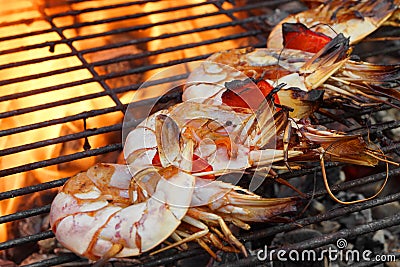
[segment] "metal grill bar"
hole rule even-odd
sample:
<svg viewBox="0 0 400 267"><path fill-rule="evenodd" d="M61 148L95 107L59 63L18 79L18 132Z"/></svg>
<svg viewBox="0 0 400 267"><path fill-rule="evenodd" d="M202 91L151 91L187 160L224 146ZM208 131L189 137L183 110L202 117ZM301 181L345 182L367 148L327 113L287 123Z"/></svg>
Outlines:
<svg viewBox="0 0 400 267"><path fill-rule="evenodd" d="M143 264L140 265L143 267L149 267L160 266L160 264L166 263L166 264L175 262L178 260L187 258L198 255L205 254L204 250L194 249L192 250L184 251L184 252L177 254L171 254L167 256L161 257L153 257L156 258L149 261L148 261Z"/></svg>
<svg viewBox="0 0 400 267"><path fill-rule="evenodd" d="M99 115L106 114L114 112L119 110L115 107L110 107L112 108L106 108L98 110L87 111L82 113L70 116L63 117L63 118L46 121L34 124L31 124L19 127L12 128L5 130L0 131L0 137L32 130L54 125L73 121L83 119L94 117Z"/></svg>
<svg viewBox="0 0 400 267"><path fill-rule="evenodd" d="M344 206L336 209L328 213L321 214L313 217L300 219L293 222L275 226L273 226L267 229L261 230L251 233L239 236L245 240L252 240L261 239L283 232L289 231L319 222L324 221L358 211L378 206L399 200L400 196L398 193L384 197L381 197L364 202L348 206ZM331 187L332 192L336 192L354 188L358 186L383 180L387 173L379 173L379 174L361 178L362 182L356 181L347 182L337 185ZM307 197L309 198L314 197L319 197L326 194L326 190L322 190L315 193L309 193ZM389 176L392 176L400 174L400 169L398 168L389 172Z"/></svg>
<svg viewBox="0 0 400 267"><path fill-rule="evenodd" d="M6 169L0 170L0 177L8 176L9 175L18 173L25 172L40 168L67 162L70 162L74 160L90 157L103 154L110 152L116 151L120 151L122 148L122 144L113 144L102 147L67 155L54 158L47 160L31 163L10 168Z"/></svg>
<svg viewBox="0 0 400 267"><path fill-rule="evenodd" d="M15 239L0 243L0 250L3 250L22 245L28 243L36 242L42 240L54 237L54 236L53 232L49 230L50 231L43 232L36 234L31 235Z"/></svg>
<svg viewBox="0 0 400 267"><path fill-rule="evenodd" d="M79 51L75 48L70 40L64 35L63 30L56 26L52 19L47 16L43 10L42 13L45 19L49 22L52 27L57 33L61 38L62 40L66 40L68 45L73 53L76 53L77 56L82 63L90 72L94 77L98 77L98 73L94 70L93 66L91 66ZM99 82L104 89L111 98L113 100L120 111L124 112L123 108L124 106L115 93L111 89L104 81L105 80L100 80Z"/></svg>
<svg viewBox="0 0 400 267"><path fill-rule="evenodd" d="M391 46L393 47L388 47L384 48L380 51L377 51L366 53L361 54L360 56L366 57L370 57L375 56L382 55L382 53L389 53L398 52L399 50L399 46Z"/></svg>
<svg viewBox="0 0 400 267"><path fill-rule="evenodd" d="M347 109L346 113L339 115L344 119L350 119L352 118L357 119L355 118L360 117L363 115L371 114L376 112L390 109L391 107L387 105L382 105L371 108L368 108L361 110L354 111L348 110ZM318 123L323 125L334 122L338 122L341 123L341 121L337 121L332 118L323 117L325 118L318 119Z"/></svg>
<svg viewBox="0 0 400 267"><path fill-rule="evenodd" d="M23 266L26 267L38 267L49 266L60 265L64 263L75 262L79 262L80 258L77 256L73 254L66 254L53 258L49 259L34 263L25 265L21 265L21 267Z"/></svg>
<svg viewBox="0 0 400 267"><path fill-rule="evenodd" d="M80 27L90 26L108 23L121 21L122 20L132 19L137 18L144 17L155 14L166 13L168 12L180 10L193 8L207 5L211 4L207 2L202 2L200 3L190 4L174 7L162 9L157 10L149 12L143 12L135 14L104 19L100 20L96 20L88 22L78 23L66 26L61 27L57 27L57 30L59 30L63 31L69 29L82 28ZM48 19L52 19L51 15Z"/></svg>
<svg viewBox="0 0 400 267"><path fill-rule="evenodd" d="M171 66L176 64L185 63L193 61L207 58L210 54L204 55L177 60L170 61L165 63L155 64L148 66L144 66L134 69L123 72L104 75L86 79L57 86L58 89L61 89L77 85L84 84L92 82L104 82L105 79L115 78L131 74L135 74L140 73L158 68ZM108 91L106 92L100 92L82 96L54 102L37 106L14 110L6 112L0 113L0 119L27 113L35 111L68 104L89 99L91 99L109 95ZM259 33L257 30L252 32L244 33L231 36L227 38L219 38L218 42L219 41L229 40L236 39L235 37L245 37L250 36L254 34ZM117 89L109 90L115 93L121 93L125 91L122 91ZM182 47L189 48L191 45L182 45ZM49 75L47 75L39 76L44 77ZM21 80L25 79L23 76ZM47 92L48 88L45 89ZM54 88L55 86L51 86Z"/></svg>
<svg viewBox="0 0 400 267"><path fill-rule="evenodd" d="M25 145L17 146L6 149L0 151L0 156L3 156L11 154L29 150L46 146L70 141L80 139L87 137L116 131L120 131L122 127L122 124L118 124L110 126L95 129L86 129L85 131L71 134L51 139L30 143Z"/></svg>
<svg viewBox="0 0 400 267"><path fill-rule="evenodd" d="M361 226L356 227L352 229L347 229L339 231L335 233L326 235L322 238L316 238L295 244L287 247L283 247L282 249L291 250L289 249L300 251L306 249L311 249L316 248L333 243L339 238L348 238L367 233L373 232L377 230L382 229L396 225L400 223L400 215L396 215L392 217L374 221ZM176 253L171 256L156 256L142 264L139 266L158 266L161 264L165 264L189 257L206 253L201 250L192 249L192 250ZM250 256L250 257L236 261L233 263L228 263L220 266L254 266L254 264L260 264L260 261L255 256ZM137 266L136 264L131 266ZM48 260L46 263L49 264ZM44 265L38 265L41 266L46 266Z"/></svg>
<svg viewBox="0 0 400 267"><path fill-rule="evenodd" d="M343 229L331 234L327 234L322 237L313 238L306 241L300 242L289 246L278 248L287 251L293 250L300 251L318 248L322 246L331 244L340 238L351 238L360 235L373 232L378 230L388 228L400 224L400 214L397 214L391 217L373 221L369 223L349 229ZM250 257L236 261L235 263L231 263L220 265L224 267L243 266L251 266L255 264L259 264L261 262L254 256L250 256Z"/></svg>
<svg viewBox="0 0 400 267"><path fill-rule="evenodd" d="M372 222L365 225L359 226L350 230L346 229L336 233L324 236L324 238L315 238L309 241L312 242L301 242L286 248L287 250L294 249L310 249L333 243L339 238L347 238L362 234L373 232L377 230L386 228L400 223L399 215L392 217ZM326 220L368 208L377 206L395 201L400 198L400 194L395 194L393 195L377 199L347 207L342 207L330 214L318 216L311 219L311 221L306 219L301 219L293 223L293 229L297 228L301 225L305 226L306 225ZM162 263L164 264L189 257L205 253L203 250L193 249L192 250L176 253L172 256L157 256L150 260L139 266L157 266ZM22 238L10 241L0 244L0 249L9 248L33 241L32 240L36 241L52 237L52 232L48 231L31 236L31 238ZM250 257L234 262L236 263L229 263L221 266L247 266L250 264L259 264L257 257ZM60 256L49 260L38 262L36 266L46 266L58 264L59 260L66 256ZM263 239L264 235L259 235L259 231L242 237L245 240ZM284 227L288 230L292 229L291 227ZM269 234L274 234L273 231Z"/></svg>
<svg viewBox="0 0 400 267"><path fill-rule="evenodd" d="M85 62L85 65L78 66L57 70L42 73L33 75L26 76L0 81L0 86L6 85L19 82L42 78L48 76L69 72L88 68L89 66L92 67L116 63L123 61L138 59L175 51L201 46L203 45L216 43L228 40L232 40L246 37L255 36L263 32L260 30L254 30L252 31L246 32L218 38L210 40L181 45L163 49L156 51L152 51L146 52L139 54L128 56L121 57L117 59L106 60L90 64ZM121 76L120 73L116 73L112 76L95 78L93 79L97 81L102 81L108 78L113 78ZM137 68L127 74L131 74L143 72L143 70ZM149 69L145 69L144 71L158 68L153 65ZM99 76L96 73L95 77Z"/></svg>
<svg viewBox="0 0 400 267"><path fill-rule="evenodd" d="M151 12L144 12L125 16L121 16L113 18L102 20L96 20L91 22L79 23L66 26L62 27L56 27L48 30L43 33L46 33L50 32L56 28L62 31L70 29L80 28L86 26L91 26L113 22L143 17L150 15L168 12L186 9L205 5L209 5L211 3L202 2L204 3L193 4L175 7L176 8L171 8L163 9ZM0 39L2 41L21 38L26 36L16 35L12 35ZM38 31L36 32L32 32L32 34L27 36L35 36L42 33L42 31ZM56 16L48 16L48 19L52 20ZM27 47L24 49L33 49L39 47ZM143 25L146 27L152 27L152 25ZM74 39L69 39L69 41L77 41ZM79 14L81 14L80 11L75 11ZM169 23L176 22L171 20ZM64 43L67 41L65 40L62 42ZM58 44L57 42L52 45ZM153 0L149 2L154 2ZM139 28L135 30L140 30ZM144 29L146 28L141 28Z"/></svg>
<svg viewBox="0 0 400 267"><path fill-rule="evenodd" d="M223 8L221 3L216 2L212 3L217 7L218 7L219 10L223 12L230 18L234 21L237 21L238 19L233 13L231 10L227 10ZM266 43L267 40L265 36L259 35L256 36L260 42L262 42ZM245 23L242 27L248 31L251 31L252 29L253 28L247 25Z"/></svg>
<svg viewBox="0 0 400 267"><path fill-rule="evenodd" d="M21 219L30 217L47 213L50 211L50 205L46 205L41 207L24 211L22 211L15 213L3 216L0 217L0 223L5 223L10 222Z"/></svg>
<svg viewBox="0 0 400 267"><path fill-rule="evenodd" d="M94 93L77 97L75 97L63 100L57 101L52 102L47 104L43 104L35 106L19 109L9 111L1 113L0 114L0 119L6 118L28 113L41 110L69 104L74 103L78 101L83 101L85 100L97 98L109 95L108 92L97 92L99 93Z"/></svg>
<svg viewBox="0 0 400 267"><path fill-rule="evenodd" d="M308 225L335 218L351 213L378 206L400 200L400 193L395 194L366 201L366 202L338 208L329 213L319 215L309 218L300 219L293 222L271 227L267 229L240 235L240 238L247 241L261 239L283 232L294 230ZM0 223L3 223L19 219L47 213L50 211L50 205L32 209L0 217ZM337 192L353 188L359 186L359 183L348 182L340 185L332 186L332 192ZM369 177L367 177L362 185L373 182L376 182L384 179L386 174L382 173ZM307 194L307 198L315 197L320 197L327 194L325 190L320 190L319 192ZM61 179L50 187L43 189L43 190L59 186L68 179ZM399 175L400 173L400 169L396 169L389 173L390 176ZM33 192L40 191L34 189L26 188L24 189L29 189ZM27 192L23 192L18 194L23 196ZM0 193L0 199L4 198Z"/></svg>
<svg viewBox="0 0 400 267"><path fill-rule="evenodd" d="M72 140L80 139L86 137L109 132L120 130L122 125L118 124L113 126L105 127L95 130L88 130L84 132L77 133L61 137L28 144L3 150L0 152L0 156L8 155L8 154L20 152L26 150L32 149L49 145L54 144L60 143ZM363 129L365 128L355 129L353 133L359 134L363 134L372 133L378 131L386 130L396 128L400 126L399 122L393 121L395 122L386 122L379 125L374 125L368 130ZM294 173L293 176L298 176L298 173ZM50 164L54 163L50 160ZM35 168L40 168L39 166ZM0 170L0 174L2 173ZM43 167L43 165L40 166Z"/></svg>
<svg viewBox="0 0 400 267"><path fill-rule="evenodd" d="M102 11L110 9L125 7L127 7L135 5L142 5L145 3L142 1L132 1L134 2L121 3L110 5L104 5L100 7L84 8L85 9L76 10L72 10L64 12L57 13L49 16L49 18L53 19L55 18L67 16L74 16L86 13L97 11ZM149 2L160 2L160 0L146 0L147 4ZM69 1L70 4L73 1ZM164 11L167 12L169 11Z"/></svg>
<svg viewBox="0 0 400 267"><path fill-rule="evenodd" d="M107 75L99 76L78 81L50 87L19 94L16 97L21 97L31 95L32 92L37 93L49 92L55 89L61 89L78 85L98 81L96 82L101 82L107 79L114 78L126 75L145 72L146 71L181 63L183 63L206 58L210 54L182 60L171 61L167 63L155 64L146 67L138 68L120 73L115 73ZM146 53L146 56L151 56L166 52L176 51L182 49L190 48L202 45L240 38L246 37L258 34L261 32L259 30L250 32L238 34L227 37L223 37L209 41L200 42L186 45L182 45L177 48L169 48L157 51ZM61 73L68 72L74 70L83 69L83 66L79 66L75 67L72 67L68 69L59 70L41 74L21 77L0 82L0 85L5 85L11 83L20 82L32 79L35 79ZM40 107L33 107L20 110L15 110L8 112L1 113L0 118L3 118L17 115L45 108L57 106L55 103L49 105L47 104ZM113 60L97 63L99 64L94 64L94 66L119 62L126 60L137 59L144 56L130 56L117 60ZM78 100L81 100L98 97L106 95L105 93L96 93L98 94L88 95ZM0 98L1 101L9 100L15 98L14 94ZM60 101L61 104L71 103L67 100ZM112 90L118 93L122 91Z"/></svg>
<svg viewBox="0 0 400 267"><path fill-rule="evenodd" d="M66 177L68 178L64 178L44 183L42 183L35 185L21 188L4 192L0 192L0 201L3 200L20 196L27 195L33 193L47 190L62 186L70 177Z"/></svg>
<svg viewBox="0 0 400 267"><path fill-rule="evenodd" d="M349 133L350 134L356 134L365 135L369 133L372 133L381 132L385 130L395 129L396 128L400 127L400 122L398 121L389 121L387 122L377 123L373 125L372 125L367 129L364 128L366 127L362 127L350 130Z"/></svg>
<svg viewBox="0 0 400 267"><path fill-rule="evenodd" d="M373 221L369 223L359 226L357 226L351 229L343 229L331 234L327 234L324 238L318 238L310 239L305 242L302 242L292 245L286 247L287 250L293 250L314 249L332 243L340 238L349 238L383 229L388 228L392 226L400 224L400 214L397 214L391 217Z"/></svg>
<svg viewBox="0 0 400 267"><path fill-rule="evenodd" d="M6 22L0 23L0 27L15 26L15 25L24 24L29 24L35 21L41 20L40 19L39 17L35 17L37 18L23 19L18 21Z"/></svg>
<svg viewBox="0 0 400 267"><path fill-rule="evenodd" d="M96 110L87 111L82 113L57 119L42 122L8 129L0 131L0 137L40 128L54 125L93 117L118 111L117 107L110 107L112 108L107 108ZM145 88L149 86L152 86L165 83L170 82L181 80L187 77L187 73L183 75L179 75L163 79L154 80L143 85L141 84L135 84L129 87L119 88L122 90L117 90L117 92L125 92L131 90L135 90L141 87ZM145 106L150 104L148 103L154 103L154 98L149 100L143 100L137 103L138 106ZM167 98L176 98L179 96L173 92L172 93L162 97L162 99Z"/></svg>
<svg viewBox="0 0 400 267"><path fill-rule="evenodd" d="M243 234L239 237L244 240L256 240L263 239L267 237L281 232L293 230L299 228L315 223L327 220L341 216L358 211L396 201L400 199L400 193L395 194L370 200L349 206L343 206L329 213L327 213L308 218L299 219L294 222L271 227L267 229L261 230L248 234ZM342 191L383 180L386 176L386 172L382 172L355 180L335 185L331 187L332 192ZM8 198L10 194L15 197L60 186L67 180L67 178L48 183L24 188L4 193L0 193L0 199ZM35 215L45 213L49 211L49 207L45 208L41 207L0 217L0 223L4 220L8 220L13 217L22 218ZM323 196L327 194L325 189L316 192L307 194L307 198L314 198ZM389 178L400 174L400 168L397 168L388 172ZM311 173L317 171L317 168L314 168Z"/></svg>

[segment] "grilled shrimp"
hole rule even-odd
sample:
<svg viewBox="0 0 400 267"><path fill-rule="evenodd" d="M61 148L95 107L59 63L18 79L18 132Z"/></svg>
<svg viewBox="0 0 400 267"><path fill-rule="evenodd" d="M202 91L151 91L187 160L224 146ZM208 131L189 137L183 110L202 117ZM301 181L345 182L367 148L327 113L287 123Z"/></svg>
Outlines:
<svg viewBox="0 0 400 267"><path fill-rule="evenodd" d="M151 249L163 242L170 236L178 241L174 246L190 241L195 240L213 256L217 257L206 243L210 243L222 249L230 251L242 251L246 256L246 251L240 241L235 238L225 223L232 222L246 230L250 226L244 222L260 222L267 221L279 214L296 210L296 198L265 199L236 186L221 182L212 182L198 178L174 166L159 169L153 168L138 169L133 179L131 170L126 165L108 164L97 164L88 170L69 179L52 203L50 214L50 223L58 241L73 252L93 260L105 261L112 257L124 257L138 255ZM222 246L222 239L230 243L234 248ZM209 226L213 226L214 230L210 231ZM222 236L217 236L222 231Z"/></svg>
<svg viewBox="0 0 400 267"><path fill-rule="evenodd" d="M281 112L274 116L269 111L268 107L264 108L262 113L255 112L248 108L237 108L233 110L230 106L225 106L185 101L166 110L162 110L150 116L129 133L125 144L124 151L125 158L129 166L142 166L151 165L166 166L170 164L174 165L175 159L178 155L180 150L179 141L183 138L190 139L195 143L192 173L200 172L220 175L227 172L244 170L249 167L262 165L268 167L271 163L284 160L284 150L275 150L276 127L281 127L280 122L285 120L287 113ZM289 151L288 157L298 156L302 153L298 151ZM264 101L263 105L269 105Z"/></svg>
<svg viewBox="0 0 400 267"><path fill-rule="evenodd" d="M350 60L351 49L347 38L340 34L315 53L292 49L256 48L236 49L216 53L209 57L205 63L193 72L188 79L189 83L184 90L183 101L199 98L212 98L223 103L227 103L228 96L227 92L233 75L224 74L228 69L221 67L212 69L213 73L209 74L208 67L213 61L218 67L224 64L234 68L255 80L261 80L258 84L262 83L272 88L281 83L286 85L276 93L280 104L293 108L292 117L301 119L309 116L319 107L321 100L337 103L343 103L356 107L384 103L400 109L397 103L392 103L390 97L400 101L399 88L400 66L396 65L383 66ZM206 74L204 81L197 80L201 73ZM214 77L221 77L216 83ZM205 93L206 88L211 92ZM209 76L214 79L208 81ZM255 97L256 99L260 99L259 95ZM260 94L266 94L261 90Z"/></svg>
<svg viewBox="0 0 400 267"><path fill-rule="evenodd" d="M332 0L322 4L317 7L289 16L276 25L269 36L268 40L267 47L272 48L281 48L286 47L283 41L282 28L285 23L299 23L303 24L314 31L324 35L324 36L334 38L338 33L342 33L346 37L350 37L350 43L353 44L358 42L381 26L398 8L400 4L400 0L384 0L380 1L372 0L361 1L347 0ZM314 46L313 42L324 39L317 35L315 39L304 39L302 44L297 41L292 42L293 45Z"/></svg>
<svg viewBox="0 0 400 267"><path fill-rule="evenodd" d="M318 63L313 54L297 50L260 49L248 48L219 52L211 56L208 60L220 64L226 64L238 69L251 78L257 80L262 80L271 88L279 84L284 84L286 85L277 92L277 98L280 104L294 108L290 116L298 118L308 117L319 103L323 97L323 91L316 90L328 77L340 67L347 55L343 48L325 58L322 57ZM185 90L183 96L184 101L197 97L197 93L190 84ZM225 103L224 95L224 91L231 88L226 88L222 89L218 88L220 92L214 96L220 101ZM311 66L313 61L321 67L312 66L315 71L305 70L302 66ZM304 103L300 106L295 104L291 101L296 101L296 99ZM305 105L307 108L300 108ZM261 97L255 97L257 100Z"/></svg>

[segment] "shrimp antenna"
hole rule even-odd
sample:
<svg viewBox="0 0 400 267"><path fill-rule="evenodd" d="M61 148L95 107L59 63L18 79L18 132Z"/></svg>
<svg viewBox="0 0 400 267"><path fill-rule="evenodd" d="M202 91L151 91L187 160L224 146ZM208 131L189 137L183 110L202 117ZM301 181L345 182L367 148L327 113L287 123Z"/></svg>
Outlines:
<svg viewBox="0 0 400 267"><path fill-rule="evenodd" d="M382 161L396 166L400 166L400 164L392 161L390 160L388 160L388 156L386 156L382 150L370 140L370 133L371 127L370 129L370 125L367 121L367 136L368 144L373 144L375 148L377 148L381 153L382 154L377 153L375 154L373 150L369 151L365 151L366 154L380 161ZM383 157L378 157L381 156Z"/></svg>
<svg viewBox="0 0 400 267"><path fill-rule="evenodd" d="M324 23L320 22L308 28L311 29L321 25L326 26L331 30L337 35L338 35L338 34L332 26L326 23Z"/></svg>
<svg viewBox="0 0 400 267"><path fill-rule="evenodd" d="M286 47L284 46L280 51L278 56L277 65L279 67L280 60L283 52ZM278 84L279 84L279 73L280 72L276 71L276 77L275 75L276 79L275 80L277 81L273 83ZM293 39L292 37L291 40Z"/></svg>
<svg viewBox="0 0 400 267"><path fill-rule="evenodd" d="M332 146L335 143L339 141L335 141L327 147L327 149L322 151L320 155L320 162L322 175L325 188L326 189L329 196L335 201L340 204L347 205L364 202L375 198L382 192L385 187L388 180L389 174L389 163L391 163L386 160L383 160L374 155L373 157L381 160L385 162L386 164L386 174L385 179L383 183L377 192L373 195L364 199L362 199L351 201L343 201L337 198L332 192L329 185L326 173L324 157L326 153L330 153L328 151ZM364 152L372 157L371 153L370 153Z"/></svg>
<svg viewBox="0 0 400 267"><path fill-rule="evenodd" d="M320 161L323 178L324 184L329 196L335 201L339 203L340 204L348 205L367 201L373 199L379 195L385 187L388 180L389 174L389 163L386 162L386 174L384 182L380 188L373 196L363 199L352 201L343 201L337 198L332 192L330 188L330 186L327 180L327 179L323 154L322 154L320 158Z"/></svg>

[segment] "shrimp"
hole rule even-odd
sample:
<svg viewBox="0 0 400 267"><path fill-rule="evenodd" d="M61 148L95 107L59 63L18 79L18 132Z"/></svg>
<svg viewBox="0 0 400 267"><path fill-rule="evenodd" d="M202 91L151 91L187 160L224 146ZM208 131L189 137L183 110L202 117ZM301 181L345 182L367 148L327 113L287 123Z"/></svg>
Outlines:
<svg viewBox="0 0 400 267"><path fill-rule="evenodd" d="M398 8L400 4L400 0L385 0L381 1L369 0L364 1L344 0L333 0L322 4L317 7L287 17L274 27L268 38L267 47L272 48L281 48L285 47L283 42L282 29L285 23L300 23L320 34L326 37L334 38L338 33L342 33L346 37L350 37L350 44L354 44L360 41L378 28L387 21ZM322 36L317 34L316 38L308 38L303 39L303 44L299 44L305 46L309 45L314 46L315 40L323 40ZM292 44L297 45L299 42L292 41Z"/></svg>
<svg viewBox="0 0 400 267"><path fill-rule="evenodd" d="M218 67L219 72L210 77L218 75L223 78L216 82L203 77L203 82L197 78L203 73L207 74L208 65L214 63L218 66L227 65L255 80L259 80L273 88L278 84L286 84L276 93L281 105L292 107L291 117L299 119L309 117L324 102L349 105L357 108L361 106L376 105L384 103L400 109L398 104L392 102L390 98L400 101L400 96L398 92L399 87L400 65L377 65L364 62L357 62L350 59L351 49L347 38L339 34L316 53L312 53L293 49L255 48L237 49L215 53L206 60L203 65L193 71L184 90L183 101L202 98L207 99L212 98L219 102L228 104L226 98L229 87L229 82L232 82L232 74L224 74L228 68ZM255 99L263 98L256 95ZM259 95L266 95L262 91ZM206 88L209 92L205 93Z"/></svg>
<svg viewBox="0 0 400 267"><path fill-rule="evenodd" d="M146 119L128 134L124 149L125 158L129 166L143 166L156 165L161 166L176 165L175 160L179 153L180 149L179 143L183 138L190 139L195 143L192 173L207 172L213 175L220 175L234 171L242 171L250 167L262 165L268 166L275 162L281 161L285 158L284 151L275 149L276 130L280 131L283 126L281 122L286 120L287 112L281 111L273 116L269 111L268 107L269 103L264 102L260 114L248 108L238 108L234 110L228 106L215 105L190 101L186 101L170 108L155 113ZM289 151L287 157L292 157L300 155L300 151ZM213 180L214 176L209 177ZM174 144L173 140L177 140Z"/></svg>
<svg viewBox="0 0 400 267"><path fill-rule="evenodd" d="M162 169L156 169L150 166L145 167L108 164L98 164L68 180L52 203L50 213L50 222L53 232L60 243L75 253L94 260L106 260L112 257L124 257L138 255L153 248L170 236L179 225L186 213L191 202L194 190L195 178L185 170L192 169L192 161L186 160L193 152L193 144L189 141L176 160L178 166L168 166ZM136 181L146 181L146 186L141 188L151 188L151 190L138 190Z"/></svg>
<svg viewBox="0 0 400 267"><path fill-rule="evenodd" d="M68 249L77 254L93 260L103 262L113 257L122 257L135 256L150 250L166 240L169 236L178 241L165 249L195 240L213 256L217 258L206 242L228 251L240 251L247 255L244 245L231 233L226 223L231 222L247 230L250 226L246 222L262 222L270 220L277 215L296 210L298 200L294 198L268 199L262 198L237 186L221 182L211 182L194 176L180 168L171 165L164 168L137 168L135 174L127 165L109 164L97 164L85 172L78 174L67 181L52 203L50 214L51 227L58 241ZM191 162L182 160L181 167L190 168ZM221 239L231 244L233 248L222 245ZM187 157L192 150L185 148L183 154Z"/></svg>
<svg viewBox="0 0 400 267"><path fill-rule="evenodd" d="M193 175L193 154L195 143L191 135L182 134L181 138L177 138L178 124L172 119L159 113L154 119L149 118L146 127L152 125L157 128L155 136L146 133L142 136L150 147L144 147L129 154L128 161L129 165L107 164L98 164L68 180L52 203L50 214L51 227L58 241L76 254L101 262L105 261L112 257L120 257L135 256L152 249L170 237L178 241L167 248L195 240L213 256L217 258L207 243L228 251L240 251L248 255L243 245L231 232L226 223L231 222L245 229L250 227L246 222L258 222L267 221L277 215L296 210L297 198L265 199L237 186L218 181L212 182ZM150 151L155 141L160 143L158 153L160 162L159 166L154 166L153 162L145 159L140 151ZM223 246L222 240L228 242L232 247ZM132 149L134 144L123 149Z"/></svg>

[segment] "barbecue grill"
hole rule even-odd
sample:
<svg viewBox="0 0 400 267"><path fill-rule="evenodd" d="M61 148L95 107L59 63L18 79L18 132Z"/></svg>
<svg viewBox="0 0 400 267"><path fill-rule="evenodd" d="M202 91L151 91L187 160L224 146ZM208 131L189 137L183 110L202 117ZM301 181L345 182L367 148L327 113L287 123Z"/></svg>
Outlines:
<svg viewBox="0 0 400 267"><path fill-rule="evenodd" d="M122 142L119 137L122 126L122 117L133 94L151 74L173 65L204 59L217 50L249 46L265 47L267 37L274 23L289 13L294 13L306 9L304 5L296 1L166 1L95 1L74 0L64 1L21 1L11 7L2 0L4 8L0 13L3 18L0 23L0 85L2 89L0 113L0 175L1 179L24 179L14 188L5 188L0 194L0 203L22 198L27 199L54 193L70 176L96 161L117 160L116 154L122 150ZM251 249L261 248L278 234L342 217L389 203L396 203L400 198L400 193L388 192L378 198L354 205L342 206L312 215L298 214L294 220L284 223L256 225L252 231L239 233L238 237ZM348 111L340 117L352 122L351 130L356 133L368 135L382 146L384 152L394 156L398 155L399 144L393 131L400 126L399 122L386 117L392 114L388 106L383 105ZM333 244L340 238L350 239L400 224L400 213L394 214L302 241L275 247L282 249L320 249L326 245ZM397 36L399 31L392 28L382 28L367 41L355 47L355 53L362 58L375 59L382 63L398 62L399 42L395 40L383 43L373 41L374 36ZM186 251L171 250L154 256L143 255L133 260L120 261L121 266L153 266L175 264L202 256L207 258L207 253L196 246ZM0 224L9 226L36 216L44 217L50 211L50 200L44 199L38 204L25 208L20 205L9 213L1 213ZM7 239L0 244L0 249L4 251L15 250L55 237L50 230L38 229L23 236L7 235ZM383 181L386 175L385 168L378 168L379 172L332 186L333 193L350 191L359 187ZM65 264L81 266L88 263L71 253L63 252L51 258L37 260L23 266L50 266ZM284 174L282 178L291 180L309 175L308 182L313 185L313 176L318 178L320 167L316 165L304 169ZM267 264L259 261L256 256L232 258L227 255L221 266L241 266ZM158 100L161 108L181 100L179 88ZM48 157L26 159L18 156L27 151L41 153L44 148L52 148ZM188 72L154 81L152 86L185 79ZM307 192L308 199L326 199L326 190L318 189ZM21 139L55 127L55 134L30 140ZM333 118L319 114L318 123L342 125ZM329 163L326 168L333 173L345 164ZM391 168L389 174L391 181L400 175L400 168ZM380 262L357 262L355 266L373 266ZM148 105L152 100L142 99L136 105ZM13 136L22 136L13 143L9 143ZM19 161L5 165L13 157ZM31 115L35 116L28 120L20 119ZM44 180L36 180L38 172ZM400 253L392 252L399 259ZM390 114L381 120L383 114ZM95 137L103 141L93 141ZM373 123L367 118L374 118Z"/></svg>

